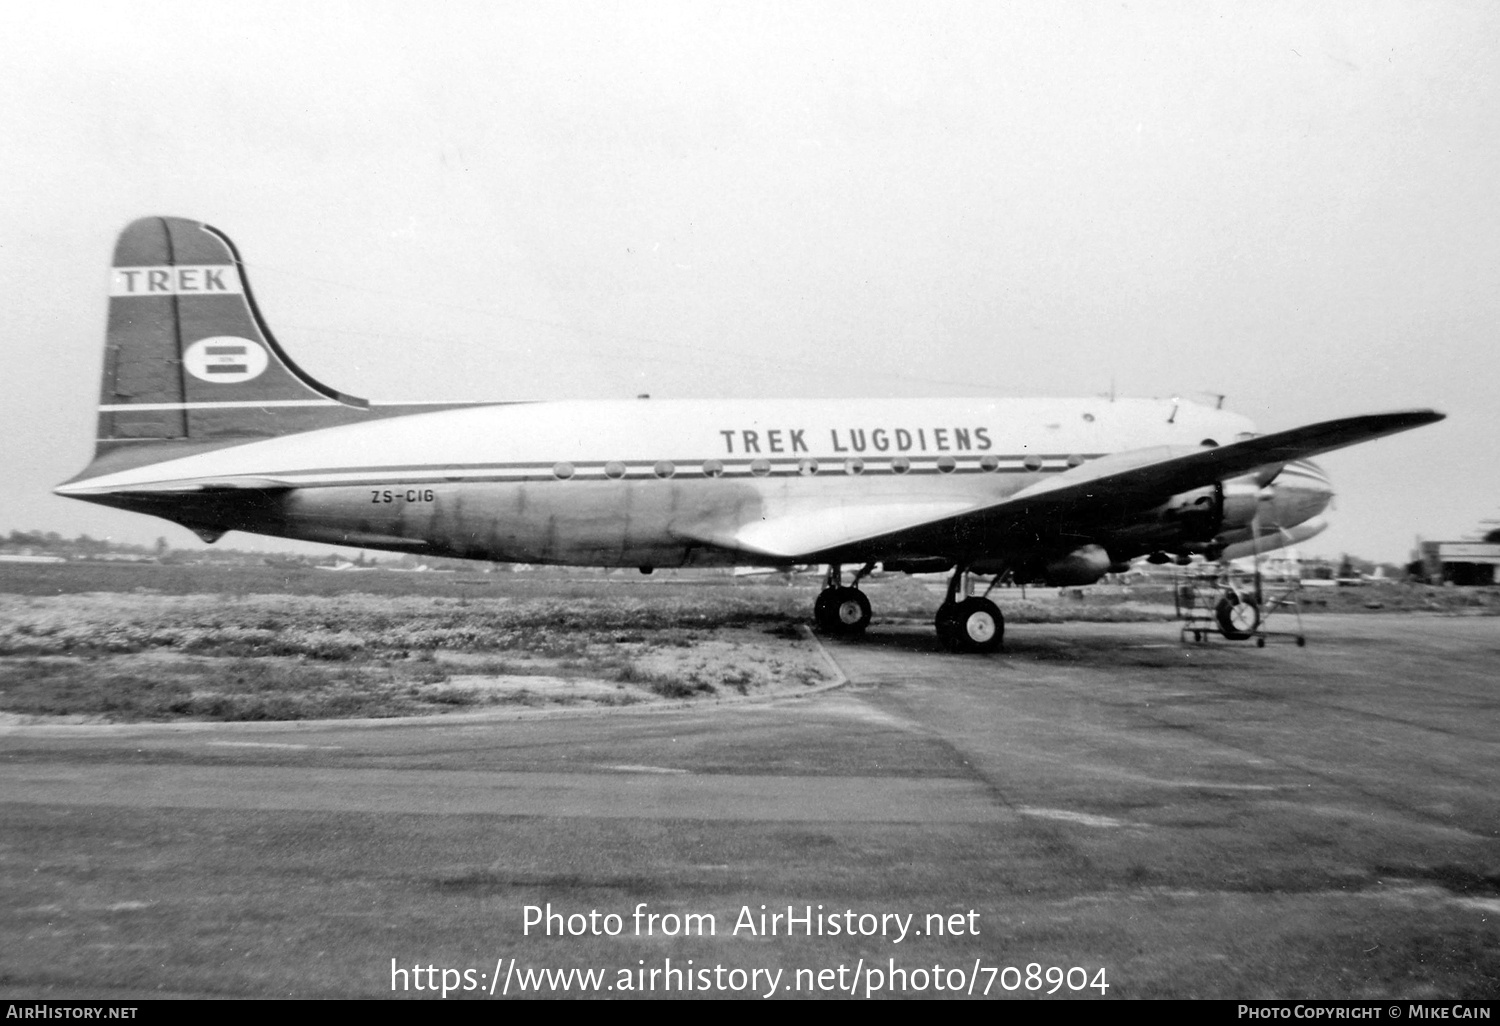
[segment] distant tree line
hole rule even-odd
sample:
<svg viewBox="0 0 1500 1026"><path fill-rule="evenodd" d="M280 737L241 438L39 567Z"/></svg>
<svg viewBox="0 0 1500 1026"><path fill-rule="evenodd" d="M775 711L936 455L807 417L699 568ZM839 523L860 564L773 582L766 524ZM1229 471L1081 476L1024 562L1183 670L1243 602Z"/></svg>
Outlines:
<svg viewBox="0 0 1500 1026"><path fill-rule="evenodd" d="M229 549L172 550L164 537L159 537L154 544L145 545L95 538L85 533L70 539L54 531L29 531L13 530L0 541L0 552L12 554L25 552L36 555L58 556L73 560L116 558L154 559L166 563L186 563L259 564L271 560L311 564L321 561L321 557L307 557L300 555L277 555Z"/></svg>

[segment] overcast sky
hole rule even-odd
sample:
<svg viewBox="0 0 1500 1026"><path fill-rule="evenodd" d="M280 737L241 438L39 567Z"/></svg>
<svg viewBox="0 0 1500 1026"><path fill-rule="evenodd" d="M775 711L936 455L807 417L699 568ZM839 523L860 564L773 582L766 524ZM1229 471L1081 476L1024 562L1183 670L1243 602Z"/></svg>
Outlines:
<svg viewBox="0 0 1500 1026"><path fill-rule="evenodd" d="M1500 4L1476 3L763 3L30 3L9 8L0 50L0 394L10 430L1 454L0 530L39 529L190 547L192 535L166 522L52 497L48 489L82 469L91 453L111 245L121 226L143 214L206 220L236 240L271 328L308 373L344 391L374 399L1010 395L1217 396L1268 431L1344 414L1434 406L1447 422L1321 458L1339 490L1332 528L1304 550L1404 561L1414 536L1460 538L1500 510Z"/></svg>

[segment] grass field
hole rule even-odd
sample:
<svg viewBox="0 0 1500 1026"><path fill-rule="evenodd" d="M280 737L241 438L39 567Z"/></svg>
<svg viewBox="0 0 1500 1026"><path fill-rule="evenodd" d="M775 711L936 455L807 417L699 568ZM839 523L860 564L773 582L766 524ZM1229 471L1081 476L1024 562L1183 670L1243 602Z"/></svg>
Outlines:
<svg viewBox="0 0 1500 1026"><path fill-rule="evenodd" d="M651 590L611 587L608 582L516 581L513 575L332 574L314 571L105 565L91 575L92 567L49 566L0 581L0 715L117 721L190 719L261 720L418 715L505 706L621 705L803 690L832 676L791 615L784 588Z"/></svg>
<svg viewBox="0 0 1500 1026"><path fill-rule="evenodd" d="M0 567L0 715L103 720L263 720L420 715L503 706L631 705L646 702L792 692L824 682L830 674L803 632L819 583L815 575L785 579L566 571L519 573L336 573L296 567L206 567L147 564L73 563ZM1167 620L1172 616L1169 588L1004 590L997 596L1010 622ZM1309 590L1304 610L1428 610L1500 613L1494 590L1388 587ZM895 576L866 582L878 619L930 619L942 595L932 581Z"/></svg>

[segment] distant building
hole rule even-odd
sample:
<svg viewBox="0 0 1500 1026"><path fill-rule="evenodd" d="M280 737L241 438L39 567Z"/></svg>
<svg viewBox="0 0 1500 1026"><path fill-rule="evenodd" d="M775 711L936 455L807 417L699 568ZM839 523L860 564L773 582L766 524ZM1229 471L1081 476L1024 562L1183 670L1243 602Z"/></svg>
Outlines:
<svg viewBox="0 0 1500 1026"><path fill-rule="evenodd" d="M1465 586L1494 585L1497 579L1496 569L1500 564L1500 539L1494 540L1448 542L1436 541L1420 543L1419 550L1423 573L1429 581Z"/></svg>

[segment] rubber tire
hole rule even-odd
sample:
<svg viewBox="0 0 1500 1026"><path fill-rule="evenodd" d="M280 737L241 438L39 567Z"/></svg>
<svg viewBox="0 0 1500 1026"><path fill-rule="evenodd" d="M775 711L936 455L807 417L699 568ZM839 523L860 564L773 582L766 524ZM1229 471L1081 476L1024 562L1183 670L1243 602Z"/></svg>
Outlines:
<svg viewBox="0 0 1500 1026"><path fill-rule="evenodd" d="M827 633L837 635L849 635L863 632L871 621L872 611L868 598L858 589L851 586L825 590L815 604L815 615L820 604L823 610L818 619L819 625Z"/></svg>
<svg viewBox="0 0 1500 1026"><path fill-rule="evenodd" d="M1215 615L1221 634L1228 640L1246 640L1252 637L1260 625L1260 612L1254 596L1227 593L1219 601L1215 610Z"/></svg>
<svg viewBox="0 0 1500 1026"><path fill-rule="evenodd" d="M959 652L984 653L1000 650L1004 634L1004 618L1000 610L993 602L983 598L969 598L957 604L952 612L952 647Z"/></svg>

